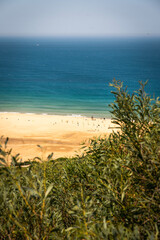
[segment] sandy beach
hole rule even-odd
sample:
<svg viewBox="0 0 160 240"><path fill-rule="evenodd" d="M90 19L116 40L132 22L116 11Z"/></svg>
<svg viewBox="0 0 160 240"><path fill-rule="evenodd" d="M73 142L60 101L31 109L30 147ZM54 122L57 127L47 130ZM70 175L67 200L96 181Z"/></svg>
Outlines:
<svg viewBox="0 0 160 240"><path fill-rule="evenodd" d="M86 141L87 142L90 138L107 135L112 132L115 126L111 123L111 119L106 119L90 118L78 116L71 116L49 115L14 113L0 113L0 135L5 137L3 138L9 137L8 148L12 148L12 154L20 153L21 157L25 160L32 159L36 156L45 158L47 156L52 152L54 153L54 158L63 157L68 157L73 156L78 153L80 153L80 144ZM36 146L38 145L42 146L42 150Z"/></svg>

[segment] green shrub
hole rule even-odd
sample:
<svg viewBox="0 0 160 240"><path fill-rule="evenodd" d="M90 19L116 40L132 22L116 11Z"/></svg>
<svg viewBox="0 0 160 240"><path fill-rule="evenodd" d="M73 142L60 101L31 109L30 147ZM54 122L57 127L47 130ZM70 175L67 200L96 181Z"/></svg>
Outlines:
<svg viewBox="0 0 160 240"><path fill-rule="evenodd" d="M12 156L11 151L6 148L8 139L0 147L0 239L31 239L35 240L44 239L79 239L84 240L115 239L120 240L125 239L129 240L152 239L158 240L159 236L160 218L160 124L160 102L149 97L144 91L145 84L140 83L141 86L139 90L131 95L123 87L122 82L114 80L111 86L115 87L115 100L112 107L113 122L119 126L119 132L114 132L107 138L103 138L91 139L89 147L84 147L84 154L73 158L65 158L53 159L51 154L45 162L37 158L38 162L33 161L29 162L22 162L19 155ZM9 160L11 164L7 164Z"/></svg>

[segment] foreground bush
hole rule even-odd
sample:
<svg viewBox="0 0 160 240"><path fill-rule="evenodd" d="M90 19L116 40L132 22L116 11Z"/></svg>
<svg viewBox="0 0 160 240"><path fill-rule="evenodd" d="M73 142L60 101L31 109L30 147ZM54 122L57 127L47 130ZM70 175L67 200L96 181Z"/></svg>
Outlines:
<svg viewBox="0 0 160 240"><path fill-rule="evenodd" d="M48 239L98 239L122 239L159 239L160 213L160 105L158 100L151 100L149 96L144 92L144 86L141 82L141 88L131 96L124 90L121 82L114 81L112 85L115 89L115 101L112 105L113 120L119 127L119 132L110 134L108 139L91 139L89 147L84 147L84 155L73 158L61 158L54 160L52 154L48 157L47 162L40 158L36 163L35 161L22 163L18 155L12 156L11 151L6 148L8 138L4 145L0 149L0 159L1 163L0 176L0 239L27 239L31 240ZM9 160L12 164L7 164Z"/></svg>

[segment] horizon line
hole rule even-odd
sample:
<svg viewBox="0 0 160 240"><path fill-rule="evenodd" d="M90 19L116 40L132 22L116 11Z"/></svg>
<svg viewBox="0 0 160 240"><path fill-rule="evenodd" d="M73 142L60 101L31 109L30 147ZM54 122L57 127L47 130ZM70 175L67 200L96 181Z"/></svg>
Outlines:
<svg viewBox="0 0 160 240"><path fill-rule="evenodd" d="M65 38L67 39L72 38L90 38L88 39L95 38L99 38L97 39L104 38L159 38L160 36L160 34L155 35L145 34L147 35L143 34L145 35L98 35L100 36L94 35L0 35L0 38L62 38L60 39Z"/></svg>

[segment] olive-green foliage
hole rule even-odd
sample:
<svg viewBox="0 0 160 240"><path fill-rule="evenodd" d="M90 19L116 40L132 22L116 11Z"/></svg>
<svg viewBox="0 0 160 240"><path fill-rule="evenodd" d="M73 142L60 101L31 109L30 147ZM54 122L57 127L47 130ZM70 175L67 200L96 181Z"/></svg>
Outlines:
<svg viewBox="0 0 160 240"><path fill-rule="evenodd" d="M49 155L47 160L39 159L23 163L18 155L12 157L11 150L6 149L8 139L0 147L0 239L25 239L32 240L47 239L100 240L98 239L118 240L159 239L160 214L160 104L158 100L152 100L144 91L145 84L140 83L140 89L132 95L128 94L127 90L123 88L122 83L118 81L113 81L112 86L117 90L113 93L116 99L112 105L113 120L119 127L119 132L114 132L107 138L91 139L89 147L84 147L84 154L73 158L61 158L53 160L53 154ZM7 164L9 160L11 164Z"/></svg>

